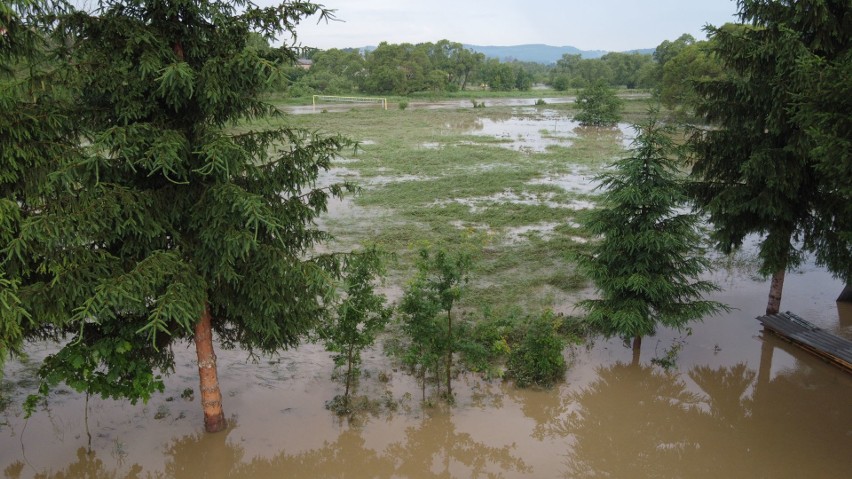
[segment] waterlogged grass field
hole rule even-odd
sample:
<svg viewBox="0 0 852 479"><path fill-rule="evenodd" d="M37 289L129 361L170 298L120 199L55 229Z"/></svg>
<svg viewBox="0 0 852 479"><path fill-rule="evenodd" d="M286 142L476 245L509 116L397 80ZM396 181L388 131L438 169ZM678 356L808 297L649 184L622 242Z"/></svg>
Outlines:
<svg viewBox="0 0 852 479"><path fill-rule="evenodd" d="M588 242L577 221L596 201L594 176L614 160L624 155L633 133L627 122L613 129L580 127L573 120L573 104L540 106L385 110L361 106L342 111L287 116L281 120L288 125L329 134L339 133L359 142L359 147L338 160L325 182L348 180L361 186L360 193L331 206L321 225L336 237L329 249L346 252L361 245L374 244L395 255L386 282L392 298L411 276L414 254L423 244L466 249L474 253L475 263L471 281L461 301L467 309L533 313L546 309L570 313L572 300L588 283L576 270L570 255ZM628 102L628 119L638 120L646 108L645 102Z"/></svg>
<svg viewBox="0 0 852 479"><path fill-rule="evenodd" d="M376 348L365 353L356 405L364 411L345 420L326 408L344 389L333 377L334 362L321 345L309 343L254 362L243 349L216 349L229 429L226 433L202 434L196 357L191 347L175 347L175 370L166 379L166 389L145 404L88 397L63 387L28 420L19 406L37 388L36 367L58 347L52 341L29 343L26 357L8 360L0 390L0 468L8 478L221 477L243 478L316 477L660 477L848 477L852 384L848 374L764 331L754 317L765 305L768 281L755 276L757 245L753 238L739 255L718 258L719 270L707 276L723 288L710 298L730 305L733 310L691 325L688 332L662 328L643 342L641 362L635 365L629 343L595 338L564 351L571 365L553 389L522 389L486 374L458 374L452 408L435 397L422 404L419 381ZM319 224L337 237L322 250L347 251L373 241L396 255L386 282L388 293L399 293L413 273L413 254L422 242L476 251L474 277L462 300L475 325L503 328L515 312L538 316L546 307L572 314L575 300L592 292L586 280L576 273L570 255L588 245L576 223L599 199L592 177L623 154L633 132L625 123L612 130L577 128L570 105L496 107L490 103L485 109L415 107L382 111L367 106L327 114L291 115L279 120L288 125L347 135L362 142L362 148L339 159L319 185L347 179L362 185L362 193L332 204ZM785 304L825 329L848 331L834 301L843 284L810 262L786 278ZM645 104L627 103L629 122L642 120Z"/></svg>

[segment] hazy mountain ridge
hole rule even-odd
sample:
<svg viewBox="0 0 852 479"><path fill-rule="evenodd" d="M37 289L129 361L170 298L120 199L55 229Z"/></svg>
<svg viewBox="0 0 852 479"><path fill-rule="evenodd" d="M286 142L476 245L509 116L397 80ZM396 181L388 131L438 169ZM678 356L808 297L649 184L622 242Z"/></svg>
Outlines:
<svg viewBox="0 0 852 479"><path fill-rule="evenodd" d="M599 58L609 52L604 50L584 50L571 46L554 46L543 44L533 44L511 45L505 46L464 44L465 48L484 54L489 58L496 58L502 61L509 60L527 61L548 64L555 63L565 54L579 54L584 58ZM631 53L650 54L654 52L655 48L646 48L625 51L624 53ZM374 51L375 45L359 48L360 51Z"/></svg>
<svg viewBox="0 0 852 479"><path fill-rule="evenodd" d="M485 54L488 58L497 58L501 60L512 59L523 61L528 61L547 64L554 63L558 60L565 54L579 54L584 58L599 58L608 52L601 50L582 50L572 46L554 46L542 44L531 44L504 46L488 46L472 45L464 44L465 48Z"/></svg>

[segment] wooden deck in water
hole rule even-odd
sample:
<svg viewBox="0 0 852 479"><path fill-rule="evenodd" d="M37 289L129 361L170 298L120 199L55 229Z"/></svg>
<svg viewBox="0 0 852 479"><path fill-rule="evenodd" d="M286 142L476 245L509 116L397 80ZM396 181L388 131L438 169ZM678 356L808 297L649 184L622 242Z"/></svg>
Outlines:
<svg viewBox="0 0 852 479"><path fill-rule="evenodd" d="M852 341L842 338L812 324L800 317L789 312L763 316L757 318L767 329L787 340L820 357L852 373Z"/></svg>

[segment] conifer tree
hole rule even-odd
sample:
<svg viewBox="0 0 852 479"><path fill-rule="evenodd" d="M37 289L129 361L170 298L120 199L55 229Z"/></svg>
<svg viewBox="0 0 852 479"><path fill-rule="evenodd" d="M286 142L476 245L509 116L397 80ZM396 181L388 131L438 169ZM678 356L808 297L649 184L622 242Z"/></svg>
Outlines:
<svg viewBox="0 0 852 479"><path fill-rule="evenodd" d="M653 111L647 123L633 126L637 131L630 157L616 161L613 170L598 176L604 193L601 208L590 212L584 226L600 239L592 246L590 254L579 256L579 265L590 277L599 291L600 298L581 301L580 306L588 311L587 322L606 335L633 338L634 358L638 359L642 336L653 334L658 325L677 328L724 308L720 303L702 299L703 295L716 289L712 283L697 278L709 265L699 246L702 240L695 215L681 212L687 201L684 188L678 177L677 165L668 157L674 151L669 129L656 119Z"/></svg>
<svg viewBox="0 0 852 479"><path fill-rule="evenodd" d="M689 139L694 153L695 198L715 226L714 239L721 250L727 253L739 247L748 234L761 235L759 255L762 273L772 277L766 314L779 312L785 272L799 264L805 252L815 253L817 261L848 283L852 274L852 161L850 157L849 78L852 50L852 4L846 0L812 0L794 1L740 0L740 19L749 24L707 28L711 36L710 50L725 68L722 77L701 82L696 86L701 97L696 112L707 120L711 127L696 130Z"/></svg>
<svg viewBox="0 0 852 479"><path fill-rule="evenodd" d="M34 322L29 334L69 338L57 353L47 358L40 370L42 396L61 381L77 390L106 397L145 400L163 387L161 376L174 366L170 346L177 341L194 341L198 358L201 402L208 432L225 428L212 336L215 330L223 344L267 353L298 344L300 337L327 314L326 302L339 269L339 257L309 255L313 245L328 238L312 221L325 210L329 197L342 194L345 184L315 189L316 180L349 141L271 125L263 131L238 127L239 122L277 114L259 98L266 85L277 77L281 65L246 47L254 33L292 40L297 23L309 15L329 16L327 11L309 2L292 1L261 8L247 1L103 0L94 12L51 10L27 11L31 29L46 21L54 63L64 74L62 84L71 104L50 103L59 110L33 119L37 132L49 131L54 123L66 128L54 133L69 152L41 151L11 133L22 163L40 166L35 175L24 170L21 181L4 181L4 199L16 197L21 209L3 257L5 270L16 282L21 308ZM292 48L281 48L280 57L295 57Z"/></svg>

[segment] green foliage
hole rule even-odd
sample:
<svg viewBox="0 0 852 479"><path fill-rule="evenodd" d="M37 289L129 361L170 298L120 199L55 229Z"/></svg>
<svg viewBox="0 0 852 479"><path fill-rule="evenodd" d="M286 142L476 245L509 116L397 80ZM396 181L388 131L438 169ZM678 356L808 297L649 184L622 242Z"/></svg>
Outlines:
<svg viewBox="0 0 852 479"><path fill-rule="evenodd" d="M452 397L451 382L453 355L457 349L458 339L458 331L453 328L453 307L459 299L468 280L469 271L472 263L471 256L465 252L451 252L440 248L434 249L422 248L419 253L416 276L411 282L405 292L400 307L402 314L402 328L409 341L409 345L403 352L403 362L419 373L421 383L425 389L426 376L430 371L439 376L439 367L443 366L447 389L446 394L450 401Z"/></svg>
<svg viewBox="0 0 852 479"><path fill-rule="evenodd" d="M586 126L613 126L618 123L621 117L620 111L623 103L616 95L614 91L602 82L597 82L591 86L582 90L577 98L577 102L580 112L575 115L575 120Z"/></svg>
<svg viewBox="0 0 852 479"><path fill-rule="evenodd" d="M339 416L347 416L351 424L358 424L362 417L367 414L378 418L382 412L393 412L397 410L400 404L394 398L389 390L380 398L371 398L367 396L345 396L339 395L326 402L325 407Z"/></svg>
<svg viewBox="0 0 852 479"><path fill-rule="evenodd" d="M625 87L629 89L653 86L648 70L653 67L652 56L646 54L610 52L598 59L584 59L578 54L566 54L558 61L550 73L550 85L561 92L571 88L586 88L599 83L615 87Z"/></svg>
<svg viewBox="0 0 852 479"><path fill-rule="evenodd" d="M532 318L525 326L525 330L520 341L511 351L508 362L508 373L515 381L519 387L537 386L542 387L549 387L561 379L566 369L566 365L563 355L565 344L561 337L557 334L556 330L560 322L549 310L540 316Z"/></svg>
<svg viewBox="0 0 852 479"><path fill-rule="evenodd" d="M409 105L408 101L407 101L404 100L399 102L398 106L400 110L406 110Z"/></svg>
<svg viewBox="0 0 852 479"><path fill-rule="evenodd" d="M635 53L610 52L601 57L599 61L607 65L611 74L610 84L616 86L623 86L629 89L633 89L642 86L648 86L647 84L643 85L642 70L647 65L651 65L653 60L651 55Z"/></svg>
<svg viewBox="0 0 852 479"><path fill-rule="evenodd" d="M28 313L22 306L17 293L19 282L0 277L0 378L2 378L3 365L6 358L10 356L18 356L22 353L23 333L23 323L30 318Z"/></svg>
<svg viewBox="0 0 852 479"><path fill-rule="evenodd" d="M579 303L588 312L587 321L596 329L609 336L636 337L652 334L658 324L678 328L723 308L719 303L700 299L702 295L715 290L713 283L696 279L710 266L699 247L702 239L697 226L698 217L678 211L687 203L684 188L678 177L677 165L669 158L673 151L670 129L658 122L654 112L644 125L635 125L637 135L631 150L632 156L615 162L613 170L598 177L605 192L601 209L592 211L584 222L589 232L599 237L589 253L578 257L579 264L596 285L601 297Z"/></svg>
<svg viewBox="0 0 852 479"><path fill-rule="evenodd" d="M699 84L700 102L696 110L711 124L708 128L695 130L689 141L694 152L695 196L715 227L713 238L725 253L740 246L747 235L758 233L762 238L760 248L761 273L778 275L800 263L803 252L814 252L818 262L848 282L852 274L852 165L850 159L849 80L852 39L850 4L844 0L810 0L798 2L771 2L748 0L739 2L741 19L751 24L709 28L711 53L723 64L724 76Z"/></svg>
<svg viewBox="0 0 852 479"><path fill-rule="evenodd" d="M469 80L485 61L483 55L464 48L462 44L446 40L442 40L434 44L430 42L417 44L392 44L383 42L374 50L367 53L361 71L349 70L345 74L358 84L360 91L373 94L386 94L407 95L414 92L425 91L439 92L464 90Z"/></svg>
<svg viewBox="0 0 852 479"><path fill-rule="evenodd" d="M385 308L385 296L376 293L374 283L378 276L383 274L382 256L374 248L350 255L342 271L346 296L337 308L337 314L326 323L320 327L320 334L328 351L334 352L335 367L344 367L345 389L343 400L348 400L352 387L360 374L361 352L373 344L378 334L382 332L392 313L392 308Z"/></svg>
<svg viewBox="0 0 852 479"><path fill-rule="evenodd" d="M39 374L42 378L39 395L46 397L52 387L64 382L72 389L105 398L118 399L129 399L133 405L140 399L146 402L154 392L162 392L164 388L162 377L153 371L159 371L167 374L173 370L173 353L167 347L164 335L157 345L147 342L140 345L138 331L140 324L144 324L144 317L132 322L125 316L125 322L106 322L101 326L84 325L73 341L62 348L58 353L48 356L40 367ZM34 399L30 398L30 409Z"/></svg>
<svg viewBox="0 0 852 479"><path fill-rule="evenodd" d="M305 96L316 93L337 95L354 93L357 89L356 77L363 69L364 60L357 51L333 49L322 51L310 49L303 49L303 55L309 55L313 63L307 69L295 64L282 70L287 81L270 84L269 88L273 90L286 90L288 96L294 97Z"/></svg>
<svg viewBox="0 0 852 479"><path fill-rule="evenodd" d="M709 42L701 41L685 47L675 56L667 61L663 69L663 75L659 90L661 103L670 109L682 114L690 114L698 103L699 97L695 87L696 83L705 82L720 77L723 71L720 63L710 50Z"/></svg>
<svg viewBox="0 0 852 479"><path fill-rule="evenodd" d="M556 74L550 81L551 86L558 91L565 91L572 87L572 82L571 77L566 74Z"/></svg>
<svg viewBox="0 0 852 479"><path fill-rule="evenodd" d="M652 80L655 86L659 87L663 80L665 65L680 54L685 49L697 41L691 34L684 34L672 41L665 40L657 46L652 56L655 63L655 67L651 74Z"/></svg>
<svg viewBox="0 0 852 479"><path fill-rule="evenodd" d="M350 185L315 186L320 175L350 142L342 137L326 137L285 127L263 130L234 130L239 122L277 113L258 96L278 76L283 64L266 57L256 33L265 39L292 34L300 19L325 12L314 3L286 3L277 8L260 8L248 3L125 0L106 2L95 13L19 7L21 25L12 25L10 40L36 31L49 41L34 49L50 60L28 59L26 73L2 83L3 114L1 122L3 221L12 235L2 248L4 292L18 297L7 301L20 316L4 313L2 322L22 323L26 315L34 322L23 331L26 336L68 338L58 353L47 358L41 370L43 394L60 381L88 394L144 400L163 387L158 375L171 370L170 344L190 338L205 306L210 305L214 328L226 345L268 352L297 344L302 336L324 318L341 262L338 256L310 256L306 253L329 236L315 227L314 220L325 211L329 198L341 195ZM293 58L293 51L278 48L279 56Z"/></svg>
<svg viewBox="0 0 852 479"><path fill-rule="evenodd" d="M75 134L75 126L71 118L56 113L70 100L66 90L60 85L65 71L54 66L49 50L49 44L40 24L31 21L31 16L45 6L39 1L13 0L0 5L0 70L0 147L0 250L0 378L6 357L21 355L24 338L35 331L36 322L26 303L26 292L18 264L5 258L5 250L21 231L23 223L33 205L40 205L41 196L48 190L49 174L56 157L75 157L74 147L66 140Z"/></svg>
<svg viewBox="0 0 852 479"><path fill-rule="evenodd" d="M463 333L459 346L464 363L470 370L483 373L489 378L496 376L501 378L503 373L500 368L508 356L511 350L510 344L516 341L518 322L517 316L513 314L493 315L487 310L483 317L478 319Z"/></svg>
<svg viewBox="0 0 852 479"><path fill-rule="evenodd" d="M501 62L496 59L489 59L485 63L480 74L480 79L487 84L489 89L496 91L528 90L531 89L533 77L520 62Z"/></svg>

